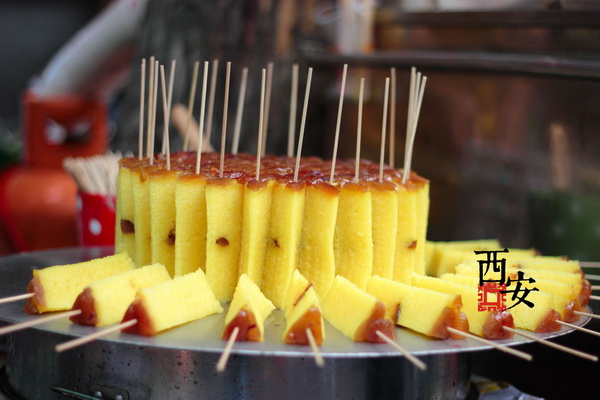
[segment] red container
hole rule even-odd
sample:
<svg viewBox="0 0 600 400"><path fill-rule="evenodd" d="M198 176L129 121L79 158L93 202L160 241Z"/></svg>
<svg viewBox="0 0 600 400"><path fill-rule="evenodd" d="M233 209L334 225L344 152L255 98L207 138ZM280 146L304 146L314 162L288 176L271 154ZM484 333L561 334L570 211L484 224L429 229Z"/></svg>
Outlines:
<svg viewBox="0 0 600 400"><path fill-rule="evenodd" d="M113 246L115 238L116 197L96 194L92 194L79 191L77 194L77 221L79 237L79 244L82 246Z"/></svg>

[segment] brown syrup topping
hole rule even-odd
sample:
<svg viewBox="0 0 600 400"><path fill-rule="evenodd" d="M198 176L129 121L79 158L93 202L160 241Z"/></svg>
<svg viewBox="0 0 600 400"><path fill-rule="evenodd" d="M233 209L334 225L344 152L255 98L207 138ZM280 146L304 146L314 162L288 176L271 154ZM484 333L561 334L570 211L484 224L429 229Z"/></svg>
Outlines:
<svg viewBox="0 0 600 400"><path fill-rule="evenodd" d="M515 327L512 315L507 311L495 311L489 313L488 317L484 323L482 336L487 339L492 340L499 340L512 338L514 334L503 329L503 325L511 328Z"/></svg>
<svg viewBox="0 0 600 400"><path fill-rule="evenodd" d="M582 288L581 292L578 297L579 308L582 309L586 307L589 302L591 293L592 293L592 290L590 282L586 279L582 279Z"/></svg>
<svg viewBox="0 0 600 400"><path fill-rule="evenodd" d="M126 333L143 335L144 336L152 336L158 333L154 327L151 318L144 307L141 301L137 298L128 308L123 318L122 322L126 322L131 320L136 319L137 323L130 327L121 330Z"/></svg>
<svg viewBox="0 0 600 400"><path fill-rule="evenodd" d="M126 234L135 233L135 228L134 223L129 220L123 219L121 219L120 224L121 229L122 233Z"/></svg>
<svg viewBox="0 0 600 400"><path fill-rule="evenodd" d="M576 301L574 300L569 302L565 308L564 322L569 322L569 323L578 321L579 320L579 316L573 312L577 310L577 308Z"/></svg>
<svg viewBox="0 0 600 400"><path fill-rule="evenodd" d="M366 341L374 343L384 343L386 342L375 333L379 331L391 339L395 339L395 332L394 323L389 319L385 317L385 306L382 302L377 301L370 317L360 325L355 334L354 341L360 342L362 341Z"/></svg>
<svg viewBox="0 0 600 400"><path fill-rule="evenodd" d="M40 308L41 304L40 299L44 299L44 291L42 285L40 284L39 277L35 276L28 285L27 293L35 293L35 297L29 298L24 307L24 311L29 314L41 314Z"/></svg>
<svg viewBox="0 0 600 400"><path fill-rule="evenodd" d="M79 294L75 301L73 305L72 310L81 310L80 314L70 317L71 321L78 324L83 325L95 326L98 322L97 314L95 307L95 301L92 292L91 288L85 288L83 292Z"/></svg>
<svg viewBox="0 0 600 400"><path fill-rule="evenodd" d="M306 329L310 329L317 345L321 345L323 342L323 328L321 324L322 319L320 311L315 307L310 307L304 315L294 323L294 324L289 330L284 340L285 344L291 344L306 345L310 344L306 333Z"/></svg>
<svg viewBox="0 0 600 400"><path fill-rule="evenodd" d="M229 339L235 327L239 329L236 339L236 341L260 341L262 335L258 327L254 313L243 308L242 307L235 317L227 325L224 330L223 337L224 341Z"/></svg>
<svg viewBox="0 0 600 400"><path fill-rule="evenodd" d="M467 316L462 312L458 310L455 310L455 318L453 323L451 326L455 329L465 332L469 332L469 324ZM456 339L461 340L465 338L464 336L454 333L450 333L450 339Z"/></svg>
<svg viewBox="0 0 600 400"><path fill-rule="evenodd" d="M554 331L557 331L561 329L561 325L557 321L561 319L559 313L553 309L550 309L549 311L536 328L535 331L537 333L546 333Z"/></svg>

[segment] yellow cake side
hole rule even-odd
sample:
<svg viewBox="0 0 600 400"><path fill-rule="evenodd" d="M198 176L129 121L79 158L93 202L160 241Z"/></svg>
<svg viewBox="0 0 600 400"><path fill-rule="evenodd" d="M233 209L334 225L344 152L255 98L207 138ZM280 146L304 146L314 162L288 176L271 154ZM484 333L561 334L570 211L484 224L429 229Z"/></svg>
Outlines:
<svg viewBox="0 0 600 400"><path fill-rule="evenodd" d="M298 269L314 286L317 293L321 299L325 296L335 277L334 237L337 214L339 189L326 183L318 183L320 184L307 186L306 190L298 264Z"/></svg>
<svg viewBox="0 0 600 400"><path fill-rule="evenodd" d="M135 242L136 246L135 257L135 262L137 266L142 266L151 264L152 260L151 239L150 191L150 186L148 172L159 169L156 165L152 167L134 168L131 172L131 180L133 192L134 207L135 235Z"/></svg>
<svg viewBox="0 0 600 400"><path fill-rule="evenodd" d="M372 274L373 266L372 212L371 193L367 185L352 183L347 183L340 190L334 240L334 247L336 274L345 277L360 288L365 289L369 278Z"/></svg>
<svg viewBox="0 0 600 400"><path fill-rule="evenodd" d="M175 190L177 179L177 172L172 170L170 171L165 170L150 173L149 182L151 233L151 246L152 262L163 264L171 276L174 276L175 254Z"/></svg>
<svg viewBox="0 0 600 400"><path fill-rule="evenodd" d="M321 305L325 319L346 336L354 340L363 323L370 318L378 301L376 297L360 289L350 281L338 274L331 286Z"/></svg>
<svg viewBox="0 0 600 400"><path fill-rule="evenodd" d="M216 313L221 313L223 309L212 291L203 271L197 271L151 287L139 290L136 297L151 320L155 332L160 332L207 316Z"/></svg>
<svg viewBox="0 0 600 400"><path fill-rule="evenodd" d="M418 197L416 188L409 182L405 185L398 185L398 227L396 241L394 268L394 274L393 279L400 282L409 283L411 274L416 271L416 262L417 256L416 249L418 244L417 229L417 205Z"/></svg>
<svg viewBox="0 0 600 400"><path fill-rule="evenodd" d="M462 301L458 294L453 295L413 286L377 276L372 276L369 281L367 288L367 292L373 295L385 304L387 317L391 319L401 326L408 328L425 335L444 334L435 332L440 319L445 313L448 308L455 310L461 307Z"/></svg>
<svg viewBox="0 0 600 400"><path fill-rule="evenodd" d="M321 344L325 338L324 322L317 294L314 287L310 286L302 293L295 303L285 308L286 327L282 339L285 343L297 343L308 344L308 340L303 340L306 335L305 329L310 329L317 344ZM301 329L305 331L297 331Z"/></svg>
<svg viewBox="0 0 600 400"><path fill-rule="evenodd" d="M239 279L229 309L225 318L225 326L227 327L242 310L250 312L254 315L259 333L258 341L264 340L264 323L267 318L275 308L273 304L263 293L253 280L249 278L247 274L242 274Z"/></svg>
<svg viewBox="0 0 600 400"><path fill-rule="evenodd" d="M175 223L175 255L174 276L182 276L200 269L205 271L206 259L207 214L206 209L206 180L203 176L194 174L181 174L177 179L175 191L176 218Z"/></svg>
<svg viewBox="0 0 600 400"><path fill-rule="evenodd" d="M92 283L88 287L94 300L94 306L97 317L96 326L103 326L115 323L121 321L127 308L133 301L138 290L156 285L172 279L165 267L161 264L150 265L124 272Z"/></svg>
<svg viewBox="0 0 600 400"><path fill-rule="evenodd" d="M372 227L373 249L373 270L371 274L386 278L392 279L394 275L394 263L397 231L398 227L398 203L397 186L390 182L379 183L373 182L370 184L372 205Z"/></svg>
<svg viewBox="0 0 600 400"><path fill-rule="evenodd" d="M453 268L464 259L463 254L466 252L472 252L476 250L501 250L499 241L495 239L484 239L480 240L455 241L451 242L431 242L432 253L427 270L427 275L434 276L439 276L444 273L453 272ZM448 261L444 261L443 258L448 257L448 253L452 253L453 260Z"/></svg>
<svg viewBox="0 0 600 400"><path fill-rule="evenodd" d="M267 243L266 259L261 288L264 293L280 310L283 306L284 297L293 272L296 268L304 207L305 185L298 183L276 183L273 189L272 196L270 225Z"/></svg>
<svg viewBox="0 0 600 400"><path fill-rule="evenodd" d="M239 275L246 274L258 285L261 286L267 245L268 232L270 221L270 213L272 197L272 191L274 182L269 180L262 182L250 181L245 184L243 196L242 229L242 236L239 265Z"/></svg>
<svg viewBox="0 0 600 400"><path fill-rule="evenodd" d="M242 234L241 230L242 224L243 196L244 186L234 179L224 178L213 178L207 180L206 193L207 219L206 276L218 300L222 302L231 302L238 278L240 249Z"/></svg>
<svg viewBox="0 0 600 400"><path fill-rule="evenodd" d="M417 221L417 237L416 250L415 272L419 274L426 274L426 241L430 202L430 188L429 181L424 180L418 185L417 194L417 213L416 217Z"/></svg>
<svg viewBox="0 0 600 400"><path fill-rule="evenodd" d="M40 313L45 312L65 310L70 309L79 294L83 289L94 281L134 269L135 265L126 252L114 255L75 264L53 266L38 270L33 270L33 278L30 289L36 293L35 297L30 300Z"/></svg>

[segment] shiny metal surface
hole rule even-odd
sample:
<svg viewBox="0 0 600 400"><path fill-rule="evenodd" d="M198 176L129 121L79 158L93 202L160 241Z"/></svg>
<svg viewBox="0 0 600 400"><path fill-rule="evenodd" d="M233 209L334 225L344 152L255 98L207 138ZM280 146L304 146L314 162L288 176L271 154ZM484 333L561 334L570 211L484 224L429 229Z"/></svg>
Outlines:
<svg viewBox="0 0 600 400"><path fill-rule="evenodd" d="M213 370L225 344L221 337L224 314L212 316L171 330L150 338L118 333L61 354L54 352L54 346L72 338L94 332L95 328L74 325L67 321L57 321L10 335L6 373L9 383L19 394L28 399L64 398L51 396L49 387L56 385L87 394L100 387L126 392L130 399L219 398L380 398L412 399L417 398L462 399L467 396L470 373L468 352L492 348L466 340L432 340L403 329L397 329L398 342L429 365L426 372L420 372L389 346L353 342L330 326L326 326L326 341L320 349L327 365L322 369L316 368L309 347L284 345L281 341L284 325L282 314L277 311L266 324L265 342L261 343L236 343L226 371L220 376ZM25 290L33 268L75 262L112 253L110 248L60 250L19 255L0 259L0 297L18 294ZM22 310L23 301L0 306L0 321L12 323L40 317L27 315ZM519 337L502 342L514 346L528 341ZM557 334L539 335L545 337L554 337L569 332L564 329Z"/></svg>

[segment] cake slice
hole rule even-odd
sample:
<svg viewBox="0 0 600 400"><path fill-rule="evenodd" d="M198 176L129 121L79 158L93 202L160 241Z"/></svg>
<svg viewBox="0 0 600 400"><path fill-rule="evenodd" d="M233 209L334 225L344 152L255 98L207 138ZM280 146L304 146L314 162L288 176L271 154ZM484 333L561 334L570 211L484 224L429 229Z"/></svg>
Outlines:
<svg viewBox="0 0 600 400"><path fill-rule="evenodd" d="M301 233L305 194L305 183L275 183L272 194L271 213L269 233L267 243L266 259L261 288L266 297L270 299L277 308L283 308L284 297L293 272L297 266L298 249Z"/></svg>
<svg viewBox="0 0 600 400"><path fill-rule="evenodd" d="M459 330L468 332L468 319L460 310L462 306L461 296L457 294L449 294L418 287L408 285L388 279L375 276L370 278L367 288L367 292L373 295L386 305L386 316L399 325L428 336L441 339L456 338L463 338L447 331L447 326Z"/></svg>
<svg viewBox="0 0 600 400"><path fill-rule="evenodd" d="M24 308L28 314L37 314L46 312L66 310L70 309L78 295L82 292L84 288L93 282L110 276L134 269L135 265L126 252L118 254L75 264L59 265L46 268L39 270L33 269L33 277L28 287L28 292L36 295L29 299Z"/></svg>
<svg viewBox="0 0 600 400"><path fill-rule="evenodd" d="M534 307L530 308L522 304L516 304L516 300L512 300L511 296L506 295L506 307L510 308L510 312L513 317L514 323L517 328L525 329L539 333L545 333L560 330L561 326L557 321L561 319L561 315L554 307L554 298L550 293L543 291L533 291L528 294L527 299L533 303ZM448 273L443 275L439 278L456 283L471 286L475 291L480 281L478 277Z"/></svg>
<svg viewBox="0 0 600 400"><path fill-rule="evenodd" d="M137 266L142 266L152 264L151 237L150 193L149 173L161 168L158 166L155 165L151 166L142 166L131 169L131 181L133 193L134 211L135 246L136 250L134 259Z"/></svg>
<svg viewBox="0 0 600 400"><path fill-rule="evenodd" d="M257 284L260 286L262 282L263 272L267 245L268 231L270 223L270 214L272 198L272 190L275 183L271 180L263 181L249 180L244 187L243 201L242 224L242 238L239 265L239 275L245 274Z"/></svg>
<svg viewBox="0 0 600 400"><path fill-rule="evenodd" d="M257 284L244 273L239 279L229 309L225 318L225 328L223 334L223 339L228 340L236 326L239 330L235 341L264 341L264 323L267 318L275 308L273 304L261 291Z"/></svg>
<svg viewBox="0 0 600 400"><path fill-rule="evenodd" d="M115 253L119 253L125 251L129 254L131 258L135 259L135 222L134 207L131 171L127 162L121 160L117 180L117 195L115 233Z"/></svg>
<svg viewBox="0 0 600 400"><path fill-rule="evenodd" d="M207 219L206 276L219 302L228 302L232 299L238 278L240 249L242 234L242 218L244 185L240 184L236 179L228 178L212 178L207 180L206 193Z"/></svg>
<svg viewBox="0 0 600 400"><path fill-rule="evenodd" d="M133 319L137 320L136 324L123 330L124 332L146 336L152 336L171 328L217 313L221 313L223 309L212 291L203 271L197 270L196 272L181 276L157 285L139 290L124 316L122 322L126 322Z"/></svg>
<svg viewBox="0 0 600 400"><path fill-rule="evenodd" d="M560 276L564 274L568 277L573 276L573 274L553 271L549 271L534 269L528 269L506 268L506 274L505 283L508 283L509 278L512 280L518 279L518 273L521 271L523 279L533 278L535 282L530 283L527 281L523 283L524 287L530 290L527 295L526 300L534 302L534 309L537 305L533 298L534 289L549 293L552 297L552 308L558 312L563 320L567 322L574 322L578 320L579 316L573 312L580 309L578 298L578 294L576 294L573 282L564 282L544 278ZM468 264L461 264L456 267L457 274L468 275L479 282L479 268ZM490 270L486 275L486 279L500 279L499 274ZM507 290L515 290L516 283L508 287ZM576 274L577 278L576 282L580 282L580 275Z"/></svg>
<svg viewBox="0 0 600 400"><path fill-rule="evenodd" d="M321 345L325 337L324 324L318 297L314 287L298 270L296 270L288 287L285 300L284 307L286 322L286 327L283 337L283 341L288 344L293 344L308 345L309 341L306 330L310 329L317 345Z"/></svg>
<svg viewBox="0 0 600 400"><path fill-rule="evenodd" d="M416 270L416 264L417 256L416 249L418 245L417 228L418 192L417 188L409 180L407 184L398 184L398 227L396 239L394 269L394 280L409 284L412 275Z"/></svg>
<svg viewBox="0 0 600 400"><path fill-rule="evenodd" d="M474 334L490 340L498 340L507 339L513 337L513 333L504 330L503 326L514 328L515 326L512 315L507 311L478 311L478 296L477 289L471 286L447 281L439 278L413 274L411 281L413 286L421 287L450 294L460 294L463 302L463 306L462 310L467 317L469 322L469 331Z"/></svg>
<svg viewBox="0 0 600 400"><path fill-rule="evenodd" d="M335 267L334 238L338 205L339 189L332 185L320 182L315 185L308 185L306 189L304 210L299 254L298 269L314 287L314 289L322 300L335 279Z"/></svg>
<svg viewBox="0 0 600 400"><path fill-rule="evenodd" d="M175 200L175 192L177 177L177 172L173 170L163 170L150 173L149 178L150 211L151 229L151 245L152 263L159 263L164 265L171 276L174 276L175 254L175 243L176 239L175 230L176 211Z"/></svg>
<svg viewBox="0 0 600 400"><path fill-rule="evenodd" d="M426 247L425 247L427 232L430 201L430 186L428 180L421 178L416 182L417 186L417 213L416 217L417 221L416 225L417 235L415 270L416 273L424 275L426 272ZM414 181L412 177L410 179Z"/></svg>
<svg viewBox="0 0 600 400"><path fill-rule="evenodd" d="M392 279L394 275L394 263L396 240L398 225L398 203L397 186L390 182L371 182L370 186L372 205L372 226L373 248L373 269L372 274L385 278Z"/></svg>
<svg viewBox="0 0 600 400"><path fill-rule="evenodd" d="M206 261L207 221L206 198L206 180L204 176L193 173L185 173L178 176L175 189L175 253L174 276L182 276L200 269L205 271Z"/></svg>
<svg viewBox="0 0 600 400"><path fill-rule="evenodd" d="M500 242L496 239L485 239L481 240L475 240L444 242L430 242L431 250L431 258L426 270L427 275L434 276L439 276L445 273L453 272L456 265L463 261L463 254L466 252L472 252L476 250L497 250L501 249Z"/></svg>
<svg viewBox="0 0 600 400"><path fill-rule="evenodd" d="M153 264L114 275L94 282L87 286L78 296L73 305L72 310L82 310L81 314L70 317L71 321L82 325L103 326L119 322L123 317L126 310L133 301L138 290L149 287L168 281L171 277L165 267L161 264Z"/></svg>
<svg viewBox="0 0 600 400"><path fill-rule="evenodd" d="M366 341L376 343L382 343L385 341L379 337L376 332L379 331L389 338L395 339L394 323L385 314L385 305L374 296L359 288L346 278L337 275L322 304L322 309L325 319L346 336L355 341L360 342Z"/></svg>
<svg viewBox="0 0 600 400"><path fill-rule="evenodd" d="M541 256L525 258L516 258L510 261L510 266L516 268L535 269L550 270L562 272L583 274L579 262L575 260L569 260L561 257Z"/></svg>
<svg viewBox="0 0 600 400"><path fill-rule="evenodd" d="M340 191L334 239L334 247L336 274L344 277L361 289L366 289L367 281L372 274L373 266L372 212L371 191L367 185L349 182L345 184Z"/></svg>

